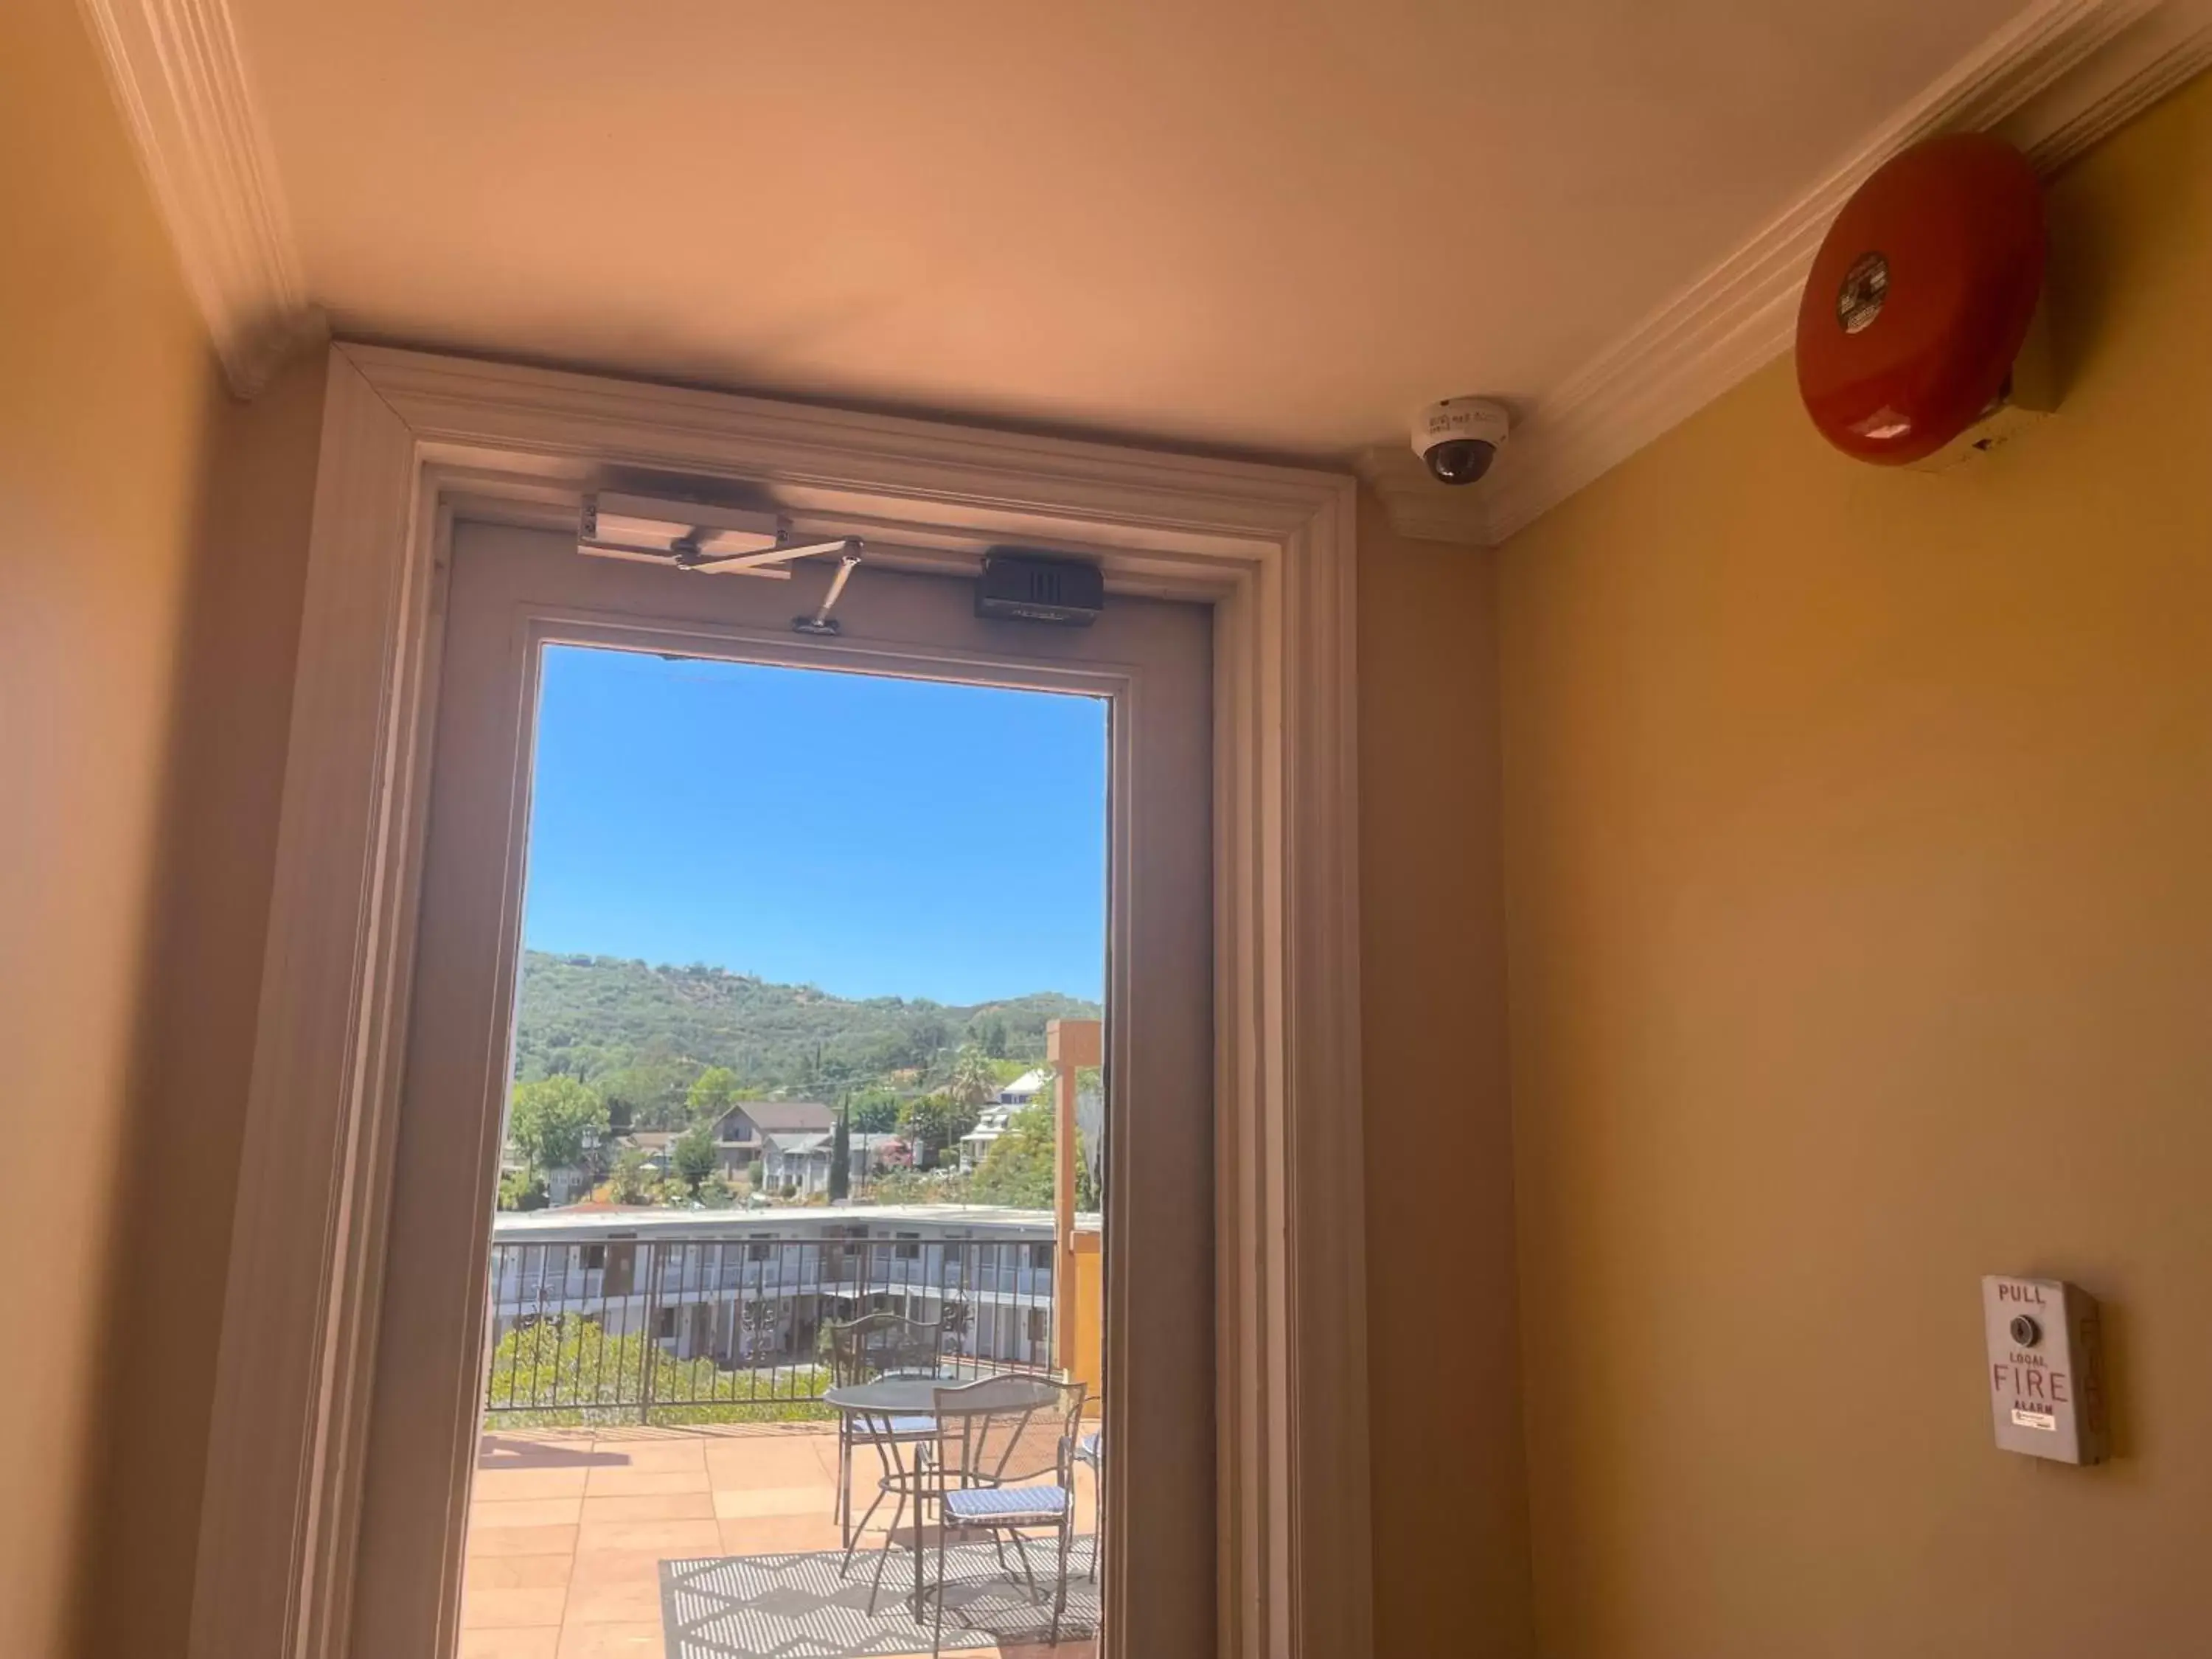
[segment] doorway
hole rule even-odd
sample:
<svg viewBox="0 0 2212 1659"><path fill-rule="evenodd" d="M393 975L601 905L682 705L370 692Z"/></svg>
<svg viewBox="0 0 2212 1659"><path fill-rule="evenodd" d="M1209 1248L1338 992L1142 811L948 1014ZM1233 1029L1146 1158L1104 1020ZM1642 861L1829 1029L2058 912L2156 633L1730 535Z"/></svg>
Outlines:
<svg viewBox="0 0 2212 1659"><path fill-rule="evenodd" d="M827 575L803 568L789 582L706 577L579 557L573 538L511 526L461 525L453 535L420 926L365 1497L356 1650L726 1653L757 1601L793 1619L799 1582L828 1565L763 1559L874 1552L848 1583L910 1590L933 1573L868 1509L892 1460L828 1404L830 1330L868 1322L933 1329L946 1384L1012 1373L1084 1381L1093 1458L1071 1476L1074 1559L1109 1650L1189 1650L1209 1644L1214 1620L1209 622L1203 606L1115 600L1095 629L1076 631L978 621L965 583L939 575L865 569L840 601L841 638L796 639L788 622ZM708 687L749 679L1080 705L1093 714L1103 792L1091 888L1101 922L1100 1066L1067 1066L1074 1116L1092 1121L1094 1224L988 1198L1037 1196L997 1140L1036 1140L1035 1094L1058 1087L1048 1042L1081 1040L1083 998L1046 1020L969 1004L951 1042L905 1029L878 1048L764 1055L693 1039L609 1052L611 1032L545 1017L557 988L588 1008L609 973L696 1006L732 990L729 963L601 969L525 951L533 822L562 686L597 669ZM688 818L672 801L654 860L705 892L719 870L775 868L780 823L772 811ZM975 860L978 902L1018 906L1020 860ZM1037 1632L977 1617L947 1650L1022 1645ZM857 1653L913 1651L885 1627L845 1637ZM818 1018L835 988L777 986ZM789 791L819 775L787 763L759 781ZM1076 809L1014 792L1008 817ZM954 1545L979 1564L1000 1545L981 1533Z"/></svg>

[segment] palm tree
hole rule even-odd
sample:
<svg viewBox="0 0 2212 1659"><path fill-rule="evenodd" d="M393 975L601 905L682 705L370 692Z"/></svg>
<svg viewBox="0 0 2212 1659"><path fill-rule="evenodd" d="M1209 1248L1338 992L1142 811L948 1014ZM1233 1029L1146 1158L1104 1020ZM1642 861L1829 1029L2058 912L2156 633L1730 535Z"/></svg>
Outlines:
<svg viewBox="0 0 2212 1659"><path fill-rule="evenodd" d="M963 1045L955 1059L947 1092L960 1105L973 1108L987 1103L999 1092L998 1079L990 1060L979 1046L971 1043Z"/></svg>

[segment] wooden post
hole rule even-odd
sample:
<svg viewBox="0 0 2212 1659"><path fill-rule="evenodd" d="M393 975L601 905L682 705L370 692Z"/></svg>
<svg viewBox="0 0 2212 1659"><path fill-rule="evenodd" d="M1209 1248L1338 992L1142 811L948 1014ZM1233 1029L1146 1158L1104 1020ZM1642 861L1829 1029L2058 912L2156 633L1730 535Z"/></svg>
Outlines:
<svg viewBox="0 0 2212 1659"><path fill-rule="evenodd" d="M1065 1376L1073 1372L1076 1364L1077 1271L1075 1263L1074 1223L1078 1141L1077 1106L1079 1067L1097 1067L1103 1061L1103 1025L1096 1020L1054 1020L1047 1024L1047 1056L1055 1069L1055 1251L1054 1277L1054 1347L1055 1368Z"/></svg>

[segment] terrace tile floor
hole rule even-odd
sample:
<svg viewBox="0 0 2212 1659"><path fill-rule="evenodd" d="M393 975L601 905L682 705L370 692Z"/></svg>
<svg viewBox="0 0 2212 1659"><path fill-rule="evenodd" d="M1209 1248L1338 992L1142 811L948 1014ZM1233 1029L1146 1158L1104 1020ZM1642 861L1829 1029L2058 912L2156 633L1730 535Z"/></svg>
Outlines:
<svg viewBox="0 0 2212 1659"><path fill-rule="evenodd" d="M828 1423L672 1428L494 1430L483 1436L471 1506L459 1654L462 1659L664 1659L658 1565L663 1559L833 1549L841 1542L832 1513L836 1475L836 1432ZM967 1650L982 1659L1090 1659L1095 1643ZM856 1513L863 1513L874 1492L875 1455L863 1449L855 1460ZM1087 1533L1093 1511L1088 1471L1078 1469L1079 1527ZM888 1565L884 1587L912 1583L902 1553ZM864 1540L864 1550L881 1540L879 1529Z"/></svg>

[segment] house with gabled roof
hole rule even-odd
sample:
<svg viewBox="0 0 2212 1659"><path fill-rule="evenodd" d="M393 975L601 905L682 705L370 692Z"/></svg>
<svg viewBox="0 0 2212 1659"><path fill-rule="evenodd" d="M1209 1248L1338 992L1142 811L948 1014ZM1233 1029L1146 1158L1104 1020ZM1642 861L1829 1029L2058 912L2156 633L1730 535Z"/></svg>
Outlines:
<svg viewBox="0 0 2212 1659"><path fill-rule="evenodd" d="M725 1174L735 1174L767 1153L767 1137L829 1133L835 1126L835 1110L824 1103L801 1100L762 1100L735 1103L716 1121L714 1134Z"/></svg>

